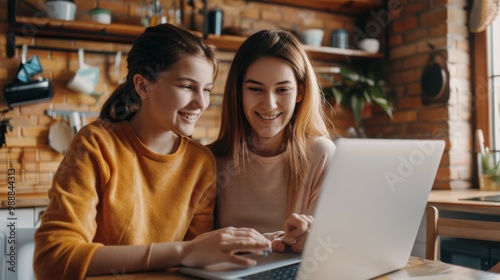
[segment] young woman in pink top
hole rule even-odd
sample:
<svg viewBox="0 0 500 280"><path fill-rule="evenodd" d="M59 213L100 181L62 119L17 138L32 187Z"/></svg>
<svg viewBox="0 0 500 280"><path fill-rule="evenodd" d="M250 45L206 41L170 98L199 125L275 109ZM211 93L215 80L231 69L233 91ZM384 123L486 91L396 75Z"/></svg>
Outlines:
<svg viewBox="0 0 500 280"><path fill-rule="evenodd" d="M151 270L162 270L174 265L203 266L221 262L230 262L250 266L255 262L234 253L242 250L259 253L271 247L270 242L255 230L243 228L229 228L213 231L213 212L215 199L216 169L214 157L207 148L189 139L198 118L208 105L210 92L217 69L217 63L213 50L203 44L202 39L172 25L158 25L147 29L134 43L128 55L128 72L126 82L117 88L103 106L99 120L84 127L76 134L55 175L49 194L50 202L42 218L42 223L35 235L34 267L37 279L81 279L90 275L127 273Z"/></svg>
<svg viewBox="0 0 500 280"><path fill-rule="evenodd" d="M322 179L335 150L335 145L330 139L328 128L328 119L325 115L325 101L316 75L312 65L299 40L289 32L264 30L256 33L248 38L236 53L227 78L222 106L221 129L217 140L209 146L217 160L217 188L216 219L219 227L238 226L255 228L273 241L273 249L280 251L289 246L296 251L302 251L307 231L313 221L312 215L320 192Z"/></svg>

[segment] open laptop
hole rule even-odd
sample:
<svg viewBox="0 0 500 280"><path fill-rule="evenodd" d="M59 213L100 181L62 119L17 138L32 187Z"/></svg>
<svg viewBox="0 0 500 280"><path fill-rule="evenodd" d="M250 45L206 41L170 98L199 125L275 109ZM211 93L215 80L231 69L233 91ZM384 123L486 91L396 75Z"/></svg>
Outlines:
<svg viewBox="0 0 500 280"><path fill-rule="evenodd" d="M402 268L407 264L444 149L444 141L438 140L343 139L336 141L337 149L324 179L322 192L315 210L315 221L308 235L302 255L294 254L272 253L268 257L250 255L258 260L258 264L247 269L226 264L218 264L205 268L182 267L179 272L206 279L236 279L249 277L249 279L279 279L274 276L255 276L256 273L267 273L271 270L296 263L297 276L287 276L281 279L369 279Z"/></svg>

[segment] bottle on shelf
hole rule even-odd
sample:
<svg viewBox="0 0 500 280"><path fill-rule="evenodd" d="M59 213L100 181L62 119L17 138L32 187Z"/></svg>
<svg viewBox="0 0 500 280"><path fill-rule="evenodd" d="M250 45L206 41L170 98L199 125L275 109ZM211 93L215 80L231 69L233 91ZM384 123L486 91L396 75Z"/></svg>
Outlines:
<svg viewBox="0 0 500 280"><path fill-rule="evenodd" d="M167 17L164 13L164 9L161 4L160 0L155 0L150 3L148 8L149 24L151 26L157 25L163 23L167 23Z"/></svg>

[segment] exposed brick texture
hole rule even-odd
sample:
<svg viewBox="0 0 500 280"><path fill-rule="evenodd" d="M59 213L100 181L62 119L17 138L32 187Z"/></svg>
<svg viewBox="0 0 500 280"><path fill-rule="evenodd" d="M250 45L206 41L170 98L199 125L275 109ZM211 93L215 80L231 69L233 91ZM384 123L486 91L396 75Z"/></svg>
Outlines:
<svg viewBox="0 0 500 280"><path fill-rule="evenodd" d="M363 122L368 137L442 139L447 142L446 151L440 166L434 189L468 188L472 186L472 167L471 120L474 110L471 102L469 48L466 21L466 0L430 1L417 1L401 0L396 7L387 7L390 17L385 30L387 38L387 80L399 98L393 119L389 119L382 111L375 109L372 116ZM5 180L8 167L16 168L19 175L17 184L19 192L45 192L50 186L53 174L63 156L48 146L47 139L50 124L65 119L48 117L43 113L46 109L87 111L98 112L106 98L116 86L116 78L111 75L109 70L114 62L114 55L86 54L85 59L86 63L99 67L100 73L98 90L103 94L98 98L73 92L65 86L78 66L77 52L50 51L50 47L66 46L99 49L112 53L120 50L127 51L131 45L46 38L17 36L17 44L49 46L49 50L29 49L28 56L39 55L44 71L43 76L51 79L54 89L54 98L49 102L19 107L7 114L15 129L7 135L7 147L0 148L0 186ZM218 1L209 1L209 9L219 5L225 12L224 25L243 35L247 35L264 28L280 28L291 30L295 24L300 30L307 28L321 28L326 30L322 45L329 45L331 32L339 27L349 31L350 46L354 45L356 18L298 8L238 0ZM421 72L431 52L428 42L442 49L446 49L448 65L452 81L450 101L446 104L423 106L420 100L421 93L420 78ZM211 99L211 104L196 126L193 138L205 144L214 140L219 131L220 109L224 82L233 53L219 52L222 61ZM13 82L20 59L20 49L12 59L6 58L7 32L7 1L0 1L0 87ZM113 22L133 24L140 24L140 17L145 11L141 0L100 0L99 5L113 11ZM348 127L353 125L352 115L347 111L337 108L333 120L336 136L346 135ZM78 7L77 20L89 20L87 11L97 6L97 0L75 0ZM184 26L189 26L191 7L185 6ZM202 25L202 15L196 14L196 22L200 32ZM162 4L167 10L171 5L171 0L161 0ZM125 74L125 56L120 71L120 78ZM202 8L202 0L196 0L196 7ZM27 12L21 7L19 13Z"/></svg>
<svg viewBox="0 0 500 280"><path fill-rule="evenodd" d="M450 1L414 1L405 0L400 1L402 8L400 18L392 23L390 38L391 46L388 62L389 66L388 81L397 86L399 99L398 110L395 114L395 119L382 125L386 135L393 138L443 139L447 141L446 150L437 175L434 189L459 189L471 187L475 185L472 181L473 154L472 141L472 118L474 111L470 86L470 62L467 26L467 18L466 1L462 0ZM420 77L423 68L428 62L432 51L428 44L434 45L437 49L444 50L446 54L446 62L450 75L450 100L443 104L435 104L424 106L419 99L422 94L420 83ZM418 29L414 28L414 18L418 19ZM404 68L413 72L401 71L401 61ZM373 127L369 130L377 131Z"/></svg>

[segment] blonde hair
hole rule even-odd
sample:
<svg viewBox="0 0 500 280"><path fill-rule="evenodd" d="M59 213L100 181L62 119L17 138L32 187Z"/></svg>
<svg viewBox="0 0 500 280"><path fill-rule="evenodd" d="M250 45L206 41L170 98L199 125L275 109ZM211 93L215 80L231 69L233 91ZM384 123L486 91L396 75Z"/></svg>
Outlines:
<svg viewBox="0 0 500 280"><path fill-rule="evenodd" d="M250 135L251 127L245 117L241 101L243 78L249 66L261 57L271 57L283 60L291 67L297 80L298 89L303 95L301 102L297 103L293 116L285 130L284 137L286 168L286 174L289 185L287 192L287 213L291 212L295 206L299 189L304 180L304 169L308 168L309 163L307 156L310 150L311 140L324 136L330 138L328 127L330 121L326 116L324 108L327 103L322 93L317 76L308 56L299 40L289 32L281 30L263 30L252 35L243 43L237 52L230 68L226 83L222 104L221 127L217 140L208 146L217 157L233 156L235 170L240 174L245 170L244 161L249 158L248 149L248 139Z"/></svg>

